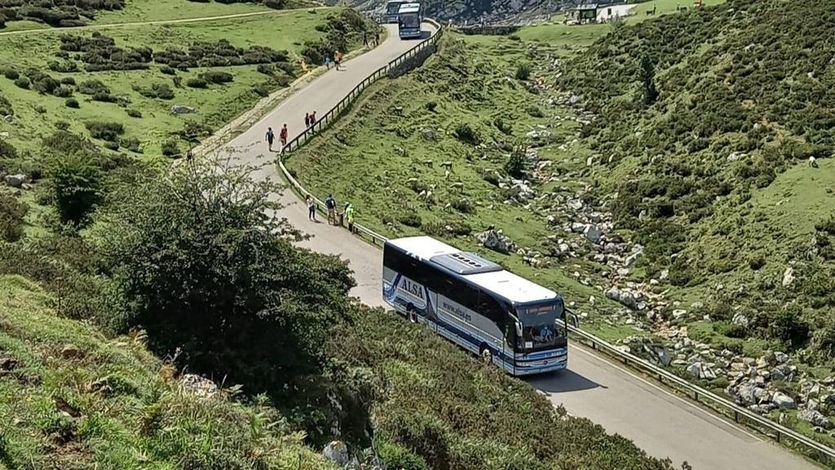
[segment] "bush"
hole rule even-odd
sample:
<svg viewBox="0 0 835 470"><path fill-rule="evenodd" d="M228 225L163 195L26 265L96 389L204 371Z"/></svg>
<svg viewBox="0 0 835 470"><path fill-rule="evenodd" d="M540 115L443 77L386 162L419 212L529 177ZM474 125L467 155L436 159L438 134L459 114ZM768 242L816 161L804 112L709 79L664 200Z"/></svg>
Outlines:
<svg viewBox="0 0 835 470"><path fill-rule="evenodd" d="M124 134L124 128L122 124L113 122L95 121L89 121L84 124L93 138L114 142L117 141L119 135Z"/></svg>
<svg viewBox="0 0 835 470"><path fill-rule="evenodd" d="M186 83L187 86L193 88L201 88L199 89L205 88L208 86L208 82L202 78L198 77L192 77L187 80Z"/></svg>
<svg viewBox="0 0 835 470"><path fill-rule="evenodd" d="M468 123L462 123L457 126L454 132L455 137L462 142L472 145L477 145L481 143L481 138L476 130Z"/></svg>
<svg viewBox="0 0 835 470"><path fill-rule="evenodd" d="M142 114L139 110L133 109L127 109L126 112L129 117L136 118L142 118Z"/></svg>
<svg viewBox="0 0 835 470"><path fill-rule="evenodd" d="M425 107L429 112L433 112L436 110L437 106L437 102L433 101L428 101L430 102L425 103Z"/></svg>
<svg viewBox="0 0 835 470"><path fill-rule="evenodd" d="M520 80L525 81L529 79L532 72L532 66L528 63L524 62L519 64L518 63L515 74L516 79Z"/></svg>
<svg viewBox="0 0 835 470"><path fill-rule="evenodd" d="M422 222L420 215L416 213L408 213L401 215L398 219L399 222L404 225L417 228L421 226Z"/></svg>
<svg viewBox="0 0 835 470"><path fill-rule="evenodd" d="M24 218L28 210L28 206L9 194L4 192L0 192L0 240L8 242L14 242L20 239L23 235L23 226Z"/></svg>
<svg viewBox="0 0 835 470"><path fill-rule="evenodd" d="M200 77L207 82L212 83L219 84L232 82L234 78L232 74L226 72L218 71L209 71L201 74L200 73Z"/></svg>
<svg viewBox="0 0 835 470"><path fill-rule="evenodd" d="M451 207L463 213L468 214L475 212L475 207L471 200L465 197L464 197L454 199L451 203Z"/></svg>
<svg viewBox="0 0 835 470"><path fill-rule="evenodd" d="M135 153L142 153L142 150L140 146L140 141L136 138L119 138L119 145Z"/></svg>
<svg viewBox="0 0 835 470"><path fill-rule="evenodd" d="M768 322L768 330L769 336L779 339L792 348L797 348L803 346L809 338L810 329L808 323L802 319L802 308L796 305L791 305L774 313Z"/></svg>
<svg viewBox="0 0 835 470"><path fill-rule="evenodd" d="M168 65L165 65L160 68L161 73L168 75L176 75L176 70Z"/></svg>
<svg viewBox="0 0 835 470"><path fill-rule="evenodd" d="M542 118L545 116L542 110L537 106L531 106L527 107L526 112L532 117L538 118Z"/></svg>
<svg viewBox="0 0 835 470"><path fill-rule="evenodd" d="M520 178L525 176L526 168L527 164L526 159L525 148L522 146L517 146L511 153L504 167L506 172L510 175L515 177Z"/></svg>
<svg viewBox="0 0 835 470"><path fill-rule="evenodd" d="M167 84L155 83L148 87L133 86L135 91L148 98L153 98L157 99L170 100L175 97L174 91Z"/></svg>
<svg viewBox="0 0 835 470"><path fill-rule="evenodd" d="M53 90L53 95L57 97L66 98L72 96L73 92L72 88L63 85L58 87Z"/></svg>
<svg viewBox="0 0 835 470"><path fill-rule="evenodd" d="M10 143L5 140L0 140L0 157L13 158L17 157L18 153L16 148Z"/></svg>
<svg viewBox="0 0 835 470"><path fill-rule="evenodd" d="M71 108L77 109L81 107L77 99L73 98L70 98L65 101L65 106Z"/></svg>
<svg viewBox="0 0 835 470"><path fill-rule="evenodd" d="M14 111L11 102L0 93L0 117L7 115L14 115Z"/></svg>
<svg viewBox="0 0 835 470"><path fill-rule="evenodd" d="M30 88L30 82L28 78L24 77L20 77L14 81L15 85L19 87L19 88L28 89Z"/></svg>
<svg viewBox="0 0 835 470"><path fill-rule="evenodd" d="M247 391L280 391L293 379L319 370L329 329L342 317L349 289L354 285L348 266L337 258L300 250L277 234L292 230L280 221L261 215L278 208L268 195L278 189L270 184L253 182L249 169L232 169L219 172L219 163L199 159L191 165L175 165L166 178L145 177L110 209L101 238L107 270L113 273L129 329L140 325L147 330L152 347L162 355L174 354L193 371L227 377L230 383L242 383Z"/></svg>
<svg viewBox="0 0 835 470"><path fill-rule="evenodd" d="M103 93L95 93L92 97L93 101L103 102L108 103L116 103L119 99L115 96L107 93Z"/></svg>
<svg viewBox="0 0 835 470"><path fill-rule="evenodd" d="M76 85L76 80L72 77L64 77L60 79L60 83L64 85L69 85L73 86Z"/></svg>
<svg viewBox="0 0 835 470"><path fill-rule="evenodd" d="M172 140L168 140L161 144L161 151L164 156L176 156L181 154L177 141Z"/></svg>
<svg viewBox="0 0 835 470"><path fill-rule="evenodd" d="M4 75L7 79L12 80L17 80L20 76L20 75L16 70L12 69L8 69L4 71Z"/></svg>
<svg viewBox="0 0 835 470"><path fill-rule="evenodd" d="M98 80L93 79L89 80L82 81L78 86L78 91L83 94L91 95L102 94L110 94L110 90L105 84Z"/></svg>
<svg viewBox="0 0 835 470"><path fill-rule="evenodd" d="M54 161L50 169L50 175L53 191L53 197L62 223L70 223L81 225L86 223L90 214L100 201L102 193L102 176L92 157L84 152L77 152L64 155Z"/></svg>

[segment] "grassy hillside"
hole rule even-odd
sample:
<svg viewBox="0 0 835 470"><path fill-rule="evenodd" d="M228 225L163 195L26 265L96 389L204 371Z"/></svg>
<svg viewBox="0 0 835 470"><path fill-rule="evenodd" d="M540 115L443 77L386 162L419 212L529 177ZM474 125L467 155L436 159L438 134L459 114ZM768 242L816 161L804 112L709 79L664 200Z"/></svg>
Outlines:
<svg viewBox="0 0 835 470"><path fill-rule="evenodd" d="M0 451L0 468L126 468L300 468L315 469L326 468L327 463L303 444L303 435L292 431L276 411L260 404L244 405L228 400L223 393L208 397L200 396L177 379L175 369L149 353L141 335L106 338L95 327L56 316L57 299L31 282L16 276L0 276Z"/></svg>
<svg viewBox="0 0 835 470"><path fill-rule="evenodd" d="M670 353L668 366L685 376L829 443L834 437L821 427L814 433L799 414L834 412L809 390L818 382L824 396L832 392L833 332L835 173L832 161L833 43L822 40L834 13L828 2L811 2L801 6L777 1L729 4L618 25L579 26L547 25L525 28L509 37L457 37L450 33L437 56L410 76L376 84L334 128L288 159L288 166L309 189L354 204L360 222L391 236L426 233L446 239L460 248L475 250L532 279L563 293L587 328L659 363L644 344L664 345ZM777 373L756 386L767 393L786 392L803 412L779 409L769 402L753 403L735 394L750 379L738 370L753 359L771 375L773 351L789 353L792 374ZM506 254L486 249L477 235L493 226L515 243ZM777 35L779 47L765 47Z"/></svg>
<svg viewBox="0 0 835 470"><path fill-rule="evenodd" d="M37 149L42 139L54 132L56 126L81 134L89 134L88 122L105 122L123 126L119 136L99 139L100 145L136 156L155 157L163 154L162 143L171 142L165 154L180 154L197 141L251 107L264 96L286 86L310 67L312 60L304 55L323 41L345 41L353 46L358 39L351 34L363 20L345 9L279 11L275 14L192 23L103 28L92 31L33 33L0 36L0 59L4 76L0 76L0 97L6 101L13 117L0 122L3 138L21 151ZM64 83L60 86L38 87L38 80ZM82 84L99 83L98 89L86 92ZM231 48L236 48L237 57L230 59ZM173 107L179 107L186 112L174 114ZM214 83L205 76L217 77Z"/></svg>

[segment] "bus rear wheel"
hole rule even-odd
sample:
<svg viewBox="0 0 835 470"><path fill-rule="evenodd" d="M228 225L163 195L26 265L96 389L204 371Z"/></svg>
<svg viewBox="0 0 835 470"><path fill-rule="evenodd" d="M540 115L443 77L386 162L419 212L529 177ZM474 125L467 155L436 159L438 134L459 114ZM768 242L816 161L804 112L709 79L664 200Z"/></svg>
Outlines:
<svg viewBox="0 0 835 470"><path fill-rule="evenodd" d="M482 346L480 353L481 360L486 364L492 364L493 360L493 355L491 350L485 346Z"/></svg>

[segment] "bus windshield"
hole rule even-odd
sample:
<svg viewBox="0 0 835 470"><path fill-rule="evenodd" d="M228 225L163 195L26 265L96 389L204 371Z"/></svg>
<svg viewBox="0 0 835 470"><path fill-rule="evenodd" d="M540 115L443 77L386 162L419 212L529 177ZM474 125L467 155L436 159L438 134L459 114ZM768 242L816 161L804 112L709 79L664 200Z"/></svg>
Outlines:
<svg viewBox="0 0 835 470"><path fill-rule="evenodd" d="M401 6L403 2L389 2L386 7L386 13L389 15L395 15L398 13Z"/></svg>
<svg viewBox="0 0 835 470"><path fill-rule="evenodd" d="M538 349L552 347L565 343L566 332L564 307L561 300L549 303L533 305L528 305L517 307L517 314L522 327L522 340L521 345L526 349Z"/></svg>
<svg viewBox="0 0 835 470"><path fill-rule="evenodd" d="M402 13L399 15L400 27L405 28L420 28L420 19L418 13Z"/></svg>

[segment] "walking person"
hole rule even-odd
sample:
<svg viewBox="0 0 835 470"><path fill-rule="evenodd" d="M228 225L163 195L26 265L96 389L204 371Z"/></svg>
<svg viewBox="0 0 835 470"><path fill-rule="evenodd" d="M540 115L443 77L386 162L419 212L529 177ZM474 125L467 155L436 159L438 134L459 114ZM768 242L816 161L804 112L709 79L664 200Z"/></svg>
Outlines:
<svg viewBox="0 0 835 470"><path fill-rule="evenodd" d="M345 208L345 216L348 226L349 231L354 234L354 209L350 202L347 202Z"/></svg>
<svg viewBox="0 0 835 470"><path fill-rule="evenodd" d="M282 128L280 132L280 141L282 148L282 152L284 147L287 144L288 132L287 124L285 123Z"/></svg>
<svg viewBox="0 0 835 470"><path fill-rule="evenodd" d="M305 116L304 120L305 124L305 128L311 127L309 126L311 125L310 118L310 113L306 113Z"/></svg>
<svg viewBox="0 0 835 470"><path fill-rule="evenodd" d="M273 150L272 148L275 136L271 127L268 127L268 130L265 137L268 144L268 148L270 152L271 151Z"/></svg>
<svg viewBox="0 0 835 470"><path fill-rule="evenodd" d="M316 111L314 111L310 113L310 125L312 128L316 122Z"/></svg>
<svg viewBox="0 0 835 470"><path fill-rule="evenodd" d="M314 200L309 194L306 198L306 202L308 207L308 214L309 220L316 222L316 205Z"/></svg>
<svg viewBox="0 0 835 470"><path fill-rule="evenodd" d="M342 53L337 50L337 51L334 52L334 58L335 68L336 70L340 70L342 59Z"/></svg>
<svg viewBox="0 0 835 470"><path fill-rule="evenodd" d="M329 71L332 61L332 60L330 56L325 56L324 59L324 64Z"/></svg>
<svg viewBox="0 0 835 470"><path fill-rule="evenodd" d="M325 203L327 210L328 223L332 225L336 224L336 201L330 193L325 201Z"/></svg>
<svg viewBox="0 0 835 470"><path fill-rule="evenodd" d="M365 31L362 32L363 47L368 48L369 46L368 37L368 33Z"/></svg>
<svg viewBox="0 0 835 470"><path fill-rule="evenodd" d="M375 32L375 46L379 46L380 42L380 32L379 27Z"/></svg>

